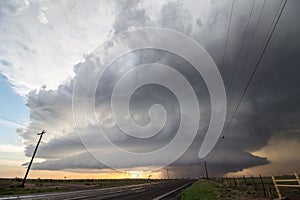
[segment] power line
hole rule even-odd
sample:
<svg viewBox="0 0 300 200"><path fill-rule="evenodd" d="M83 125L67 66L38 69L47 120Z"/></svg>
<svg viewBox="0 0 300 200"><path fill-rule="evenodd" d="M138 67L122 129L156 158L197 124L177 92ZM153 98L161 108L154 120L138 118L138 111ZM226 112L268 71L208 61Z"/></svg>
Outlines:
<svg viewBox="0 0 300 200"><path fill-rule="evenodd" d="M264 2L262 8L261 8L259 16L257 22L255 26L255 28L250 41L246 52L245 58L242 64L240 65L245 66L245 63L248 57L250 49L252 42L253 41L257 31L258 27L258 25L260 22L263 11L266 4L266 0L264 0ZM230 107L233 95L230 95L230 98L228 102L229 102L229 107ZM235 73L233 77L232 78L233 80L236 75ZM227 127L226 130L228 127L227 125ZM232 92L232 89L231 90Z"/></svg>
<svg viewBox="0 0 300 200"><path fill-rule="evenodd" d="M221 71L223 70L225 55L227 50L227 46L229 38L229 33L231 25L232 18L234 5L235 1L236 0L232 0L231 11L229 21L227 32L225 44L225 46L222 59Z"/></svg>
<svg viewBox="0 0 300 200"><path fill-rule="evenodd" d="M250 75L250 76L243 91L241 96L230 120L226 129L228 129L240 105L252 80L258 67L261 62L267 48L269 44L274 32L277 25L284 9L286 4L287 0L283 0L278 14L275 18L273 25L269 34L266 41L261 54L254 68L254 69Z"/></svg>
<svg viewBox="0 0 300 200"><path fill-rule="evenodd" d="M230 89L232 82L235 76L234 75L236 70L242 53L240 52L242 52L242 48L244 45L245 40L247 33L250 21L251 18L253 13L254 7L256 1L257 0L253 1L250 13L248 19L248 20L244 33L242 43L239 49L239 52L238 57L233 69L230 77L231 77L228 85L228 89ZM232 95L232 90L230 90L229 97L230 97L229 102L231 102L232 97L231 93ZM250 42L249 47L251 43L252 42Z"/></svg>

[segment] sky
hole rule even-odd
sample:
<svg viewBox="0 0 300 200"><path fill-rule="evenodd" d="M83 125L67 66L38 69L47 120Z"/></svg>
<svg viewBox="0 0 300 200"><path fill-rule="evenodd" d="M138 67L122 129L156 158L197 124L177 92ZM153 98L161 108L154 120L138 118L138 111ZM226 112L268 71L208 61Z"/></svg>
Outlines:
<svg viewBox="0 0 300 200"><path fill-rule="evenodd" d="M29 177L62 178L114 178L147 177L166 178L165 168L170 169L171 177L198 177L204 175L203 165L205 161L212 176L285 174L300 170L300 149L299 122L300 108L299 71L300 59L298 55L300 48L299 2L295 0L284 1L278 0L253 1L239 0L220 1L216 0L198 1L191 0L119 1L73 1L69 0L63 1L5 1L0 2L0 177L22 177L38 140L36 133L46 129ZM199 74L188 58L195 56L203 63L208 56L218 69L226 91L226 119L220 138L209 154L203 158L199 158L198 153L210 125L210 120L224 108L223 104L213 110L213 102L206 78ZM176 39L175 35L163 38L163 34L152 40L153 35L145 32L132 38L121 35L148 27L163 28L185 36L200 44L203 48L195 53L192 47ZM151 78L156 78L172 84L167 87L156 84L147 84L136 89L128 100L129 113L115 115L111 105L116 85L122 88L116 102L123 106L131 86ZM108 138L114 145L135 155L158 150L172 142L180 129L186 135L165 154L145 158L127 157L105 142ZM183 52L186 58L165 50L152 48L134 49L144 43L166 45L172 38L174 51ZM195 93L196 102L199 106L200 118L188 92L183 86L178 86L182 79L187 79ZM176 150L183 146L192 135L192 127L196 124L196 134L190 145L173 160ZM123 131L132 121L138 125L137 138ZM111 53L120 52L124 48L132 51L120 55L113 61L108 59ZM177 97L181 95L187 97L186 104ZM172 76L167 69L163 65L174 69ZM146 138L148 132L157 134ZM105 62L110 62L109 68L105 68ZM270 34L277 20L274 32ZM126 82L118 85L120 79ZM282 14L278 17L283 4ZM144 65L149 68L136 67Z"/></svg>

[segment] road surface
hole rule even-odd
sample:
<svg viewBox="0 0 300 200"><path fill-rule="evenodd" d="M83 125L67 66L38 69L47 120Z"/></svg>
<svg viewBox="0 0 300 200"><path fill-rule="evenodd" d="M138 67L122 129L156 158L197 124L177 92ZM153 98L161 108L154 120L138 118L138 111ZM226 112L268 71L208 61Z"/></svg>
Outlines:
<svg viewBox="0 0 300 200"><path fill-rule="evenodd" d="M108 200L112 200L116 199L121 200L128 200L141 199L145 200L149 199L153 199L157 200L162 199L172 199L181 191L190 185L194 181L188 180L172 180L158 183L142 184L137 185L116 187L112 188L94 189L78 191L66 192L49 193L45 194L27 195L9 196L4 196L0 197L0 200L7 199L23 199L30 200L28 199L39 200L57 200L61 199L68 200L75 200L86 199L101 200L105 199Z"/></svg>

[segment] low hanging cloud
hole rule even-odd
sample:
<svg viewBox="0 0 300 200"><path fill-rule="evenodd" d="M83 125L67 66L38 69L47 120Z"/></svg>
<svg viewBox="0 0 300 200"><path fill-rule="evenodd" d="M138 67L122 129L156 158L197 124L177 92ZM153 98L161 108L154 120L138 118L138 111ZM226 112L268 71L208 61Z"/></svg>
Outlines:
<svg viewBox="0 0 300 200"><path fill-rule="evenodd" d="M269 163L268 158L251 155L251 151L257 151L268 144L268 140L274 135L286 135L286 130L297 130L293 132L287 131L290 137L298 140L299 101L299 82L297 66L300 62L296 54L299 44L297 37L300 28L291 25L290 18L297 19L296 3L289 2L268 49L250 88L229 128L224 128L224 138L220 140L211 153L203 160L198 159L198 152L208 127L211 113L209 93L202 78L188 62L170 53L159 50L142 50L124 55L111 65L100 81L95 93L95 117L85 115L85 105L77 109L77 116L82 113L80 123L74 124L72 101L74 85L79 75L86 80L84 85L80 85L80 97L82 101L89 100L86 91L97 79L96 75L99 70L92 63L100 57L89 49L96 46L95 42L102 21L100 16L96 17L89 16L85 18L98 19L83 27L83 21L76 19L71 23L72 14L62 18L70 25L60 25L54 33L69 33L76 34L74 41L82 40L75 48L79 48L86 53L85 60L74 66L72 77L62 82L71 74L69 69L63 69L63 76L55 82L56 87L38 79L37 83L29 87L35 89L37 85L47 84L42 89L31 91L27 97L27 105L30 109L30 123L25 132L20 133L26 147L25 154L30 157L38 137L31 133L47 129L36 157L46 159L40 163L35 163L34 169L49 170L80 169L104 169L109 168L88 153L79 137L84 137L95 150L113 158L118 158L118 154L103 143L104 138L99 135L99 123L109 133L108 137L114 144L131 152L140 153L159 149L172 139L177 130L180 119L180 106L174 95L168 89L155 85L150 85L140 88L134 94L131 100L131 115L138 124L145 125L149 123L148 108L154 104L161 104L165 109L168 117L164 127L157 136L144 140L134 138L122 133L114 121L110 105L112 89L122 74L137 65L154 62L170 66L182 73L191 84L196 92L201 111L198 134L190 148L176 161L170 166L178 176L183 173L192 165L191 175L201 175L201 170L197 172L197 167L201 166L204 160L209 164L211 173L219 175L229 172L241 171L246 168ZM101 26L106 33L112 35L136 28L155 26L173 29L189 35L205 47L221 71L227 92L228 104L228 122L249 76L259 58L262 49L280 5L280 0L271 3L239 1L234 6L232 21L229 22L232 1L212 2L200 2L196 6L190 1L182 1L160 2L156 8L142 1L125 1L121 3L113 2L113 20L108 27ZM48 9L41 9L40 4L37 9L44 13L42 18L37 12L37 20L45 26L50 26L60 14L51 11L58 5L48 4ZM117 164L122 168L133 168L159 165L161 157L153 160L146 160L137 164L131 160L121 160ZM17 72L1 70L11 81L21 87L27 87L12 76ZM22 65L7 59L1 60L2 65ZM231 24L226 52L224 52L228 23ZM82 6L75 2L71 10L79 12ZM64 51L62 55L55 54L58 60L69 52ZM77 57L71 57L68 62L77 63ZM64 60L60 66L71 65ZM73 32L76 26L81 34ZM93 32L92 37L88 32L84 28ZM48 70L50 64L46 68L38 70ZM203 11L196 14L197 9ZM105 48L101 55L105 56ZM189 117L189 112L183 114ZM36 53L41 52L38 47ZM25 5L24 10L29 9ZM49 27L47 31L53 31ZM75 51L73 55L80 53Z"/></svg>

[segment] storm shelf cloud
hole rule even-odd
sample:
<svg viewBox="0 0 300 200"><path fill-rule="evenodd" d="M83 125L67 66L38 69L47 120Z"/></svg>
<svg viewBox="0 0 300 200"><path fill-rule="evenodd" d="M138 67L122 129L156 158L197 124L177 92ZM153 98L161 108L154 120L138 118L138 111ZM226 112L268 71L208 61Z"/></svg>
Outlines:
<svg viewBox="0 0 300 200"><path fill-rule="evenodd" d="M188 150L177 160L169 165L179 177L188 170L194 176L202 176L203 171L199 170L205 160L210 167L210 172L216 176L257 166L270 164L272 160L266 155L253 154L273 143L293 141L300 145L299 125L300 113L299 67L300 63L299 51L300 47L299 4L296 0L288 1L263 56L260 60L264 47L280 8L282 1L181 1L135 1L96 1L87 6L80 1L32 2L25 4L1 1L0 18L1 29L0 34L0 70L14 86L16 91L25 97L30 111L30 122L26 129L19 132L25 146L25 156L31 156L38 138L33 134L41 129L47 130L36 156L45 160L32 166L36 170L105 169L110 168L92 156L91 152L98 153L111 158L121 169L144 168L160 165L165 156L137 161L119 157L118 153L104 142L108 138L116 146L132 153L143 153L160 149L174 138L179 128L182 117L186 117L191 123L195 120L180 107L180 103L172 91L157 84L149 84L139 88L134 92L129 102L130 116L124 115L116 116L124 123L129 123L129 116L137 125L146 126L151 122L151 106L159 104L164 108L166 119L164 126L155 136L144 139L132 137L122 131L115 121L111 106L111 100L114 87L122 76L136 66L152 63L170 66L185 77L191 85L196 94L200 110L197 135ZM189 36L202 45L216 64L223 78L227 97L227 114L221 138L206 158L199 159L198 154L212 115L210 94L203 78L187 60L170 52L159 49L146 49L136 50L123 55L112 62L99 79L98 74L105 67L103 59L115 43L100 48L96 48L102 42L125 31L130 31L145 27L160 27L174 30ZM258 67L236 113L234 112L255 65L259 62ZM162 70L150 67L148 73L159 73L166 79L173 79ZM23 59L16 59L9 53L13 47ZM92 86L97 83L92 101L87 89ZM132 72L131 79L136 80L144 78L142 74ZM88 115L89 103L94 105L93 115ZM100 125L107 136L99 135ZM82 103L74 110L74 104L77 100ZM74 99L74 86L79 92ZM188 125L183 131L190 135ZM136 38L136 43L147 38ZM13 30L22 30L23 36ZM34 24L28 28L27 21ZM74 122L74 111L78 117ZM153 121L153 127L160 125ZM289 150L298 152L299 148ZM11 33L14 37L9 37L7 33ZM43 51L49 54L43 57ZM91 153L87 151L87 142ZM154 118L162 117L153 115Z"/></svg>

